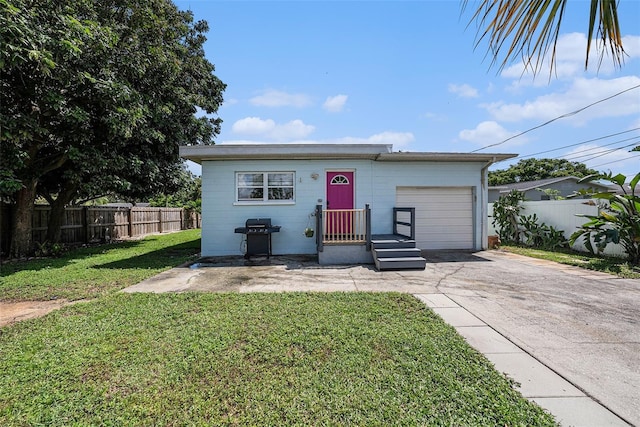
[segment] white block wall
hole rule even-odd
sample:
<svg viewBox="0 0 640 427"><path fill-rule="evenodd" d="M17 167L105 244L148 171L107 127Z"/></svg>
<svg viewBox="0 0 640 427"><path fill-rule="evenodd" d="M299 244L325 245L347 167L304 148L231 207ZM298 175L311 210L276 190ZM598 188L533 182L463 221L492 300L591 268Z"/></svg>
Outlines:
<svg viewBox="0 0 640 427"><path fill-rule="evenodd" d="M566 239L583 224L588 221L588 219L577 215L598 215L598 207L590 204L589 200L579 199L572 200L527 201L522 203L523 207L521 215L527 216L535 214L537 215L539 223L544 223L562 231L563 229ZM623 256L625 252L620 245L608 244L604 252L606 255ZM489 206L489 235L497 234L495 229L492 224L493 220L492 214L493 210L492 202ZM582 242L583 238L581 236L571 248L580 251L588 252Z"/></svg>

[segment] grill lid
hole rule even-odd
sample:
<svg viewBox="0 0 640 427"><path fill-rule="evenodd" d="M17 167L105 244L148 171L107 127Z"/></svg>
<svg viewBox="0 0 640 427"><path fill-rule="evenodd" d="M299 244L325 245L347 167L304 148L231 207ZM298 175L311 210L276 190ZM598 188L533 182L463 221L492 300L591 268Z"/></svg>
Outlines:
<svg viewBox="0 0 640 427"><path fill-rule="evenodd" d="M247 219L245 225L248 228L267 228L271 227L271 218L254 218L252 219Z"/></svg>
<svg viewBox="0 0 640 427"><path fill-rule="evenodd" d="M238 227L234 229L235 233L250 234L269 234L280 231L281 226L275 226L271 225L271 218L255 218L246 220L245 227Z"/></svg>

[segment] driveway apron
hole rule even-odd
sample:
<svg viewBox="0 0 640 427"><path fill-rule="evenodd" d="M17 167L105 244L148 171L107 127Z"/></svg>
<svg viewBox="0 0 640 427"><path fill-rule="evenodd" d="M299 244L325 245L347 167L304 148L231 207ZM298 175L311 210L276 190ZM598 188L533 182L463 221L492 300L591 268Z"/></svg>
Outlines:
<svg viewBox="0 0 640 427"><path fill-rule="evenodd" d="M279 256L247 262L239 257L225 257L205 259L194 265L176 268L127 288L124 292L234 292L349 291L402 292L423 295L422 300L434 300L437 306L446 300L451 302L450 311L438 312L452 314L471 329L458 329L464 335L465 330L478 334L492 331L505 338L523 353L520 357L525 366L530 356L543 364L543 368L556 373L576 387L576 392L583 392L631 424L640 425L640 280L622 279L613 276L497 251L486 251L474 253L454 251L428 252L424 254L428 261L425 271L377 271L371 266L319 266L313 257ZM573 403L560 393L553 402L539 402L545 407L561 406L565 408ZM498 367L507 363L499 351L486 356ZM544 383L547 372L539 376Z"/></svg>
<svg viewBox="0 0 640 427"><path fill-rule="evenodd" d="M476 254L490 263L466 262L461 266L455 263L436 263L438 270L451 273L440 283L439 290L528 353L630 423L640 426L640 319L640 280L621 279L614 276L496 251L489 251Z"/></svg>

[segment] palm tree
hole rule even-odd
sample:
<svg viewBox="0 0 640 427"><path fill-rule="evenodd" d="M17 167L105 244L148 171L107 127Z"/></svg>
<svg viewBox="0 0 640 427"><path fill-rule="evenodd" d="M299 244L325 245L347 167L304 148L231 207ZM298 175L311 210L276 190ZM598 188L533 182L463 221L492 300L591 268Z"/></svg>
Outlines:
<svg viewBox="0 0 640 427"><path fill-rule="evenodd" d="M499 67L501 71L511 60L522 57L525 66L533 71L534 75L539 71L548 52L551 47L551 74L555 65L556 44L568 0L481 0L469 24L475 21L478 26L476 47L485 37L489 42L489 51L493 57L492 66L496 63L501 52L506 48L506 55ZM601 63L606 50L610 50L615 66L620 67L623 63L625 53L623 47L617 11L619 0L591 0L585 63L587 69L592 40L595 31L603 46L599 50ZM470 0L462 0L462 11L464 12ZM574 2L582 7L588 3Z"/></svg>

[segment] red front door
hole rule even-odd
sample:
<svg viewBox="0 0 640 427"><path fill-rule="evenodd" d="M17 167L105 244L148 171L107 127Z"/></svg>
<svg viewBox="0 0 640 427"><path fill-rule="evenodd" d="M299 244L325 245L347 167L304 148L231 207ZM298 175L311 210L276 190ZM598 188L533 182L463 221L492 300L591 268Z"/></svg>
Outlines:
<svg viewBox="0 0 640 427"><path fill-rule="evenodd" d="M326 172L326 202L328 210L333 210L339 212L328 212L326 225L328 234L346 234L351 233L352 227L352 213L351 211L354 207L354 172Z"/></svg>

